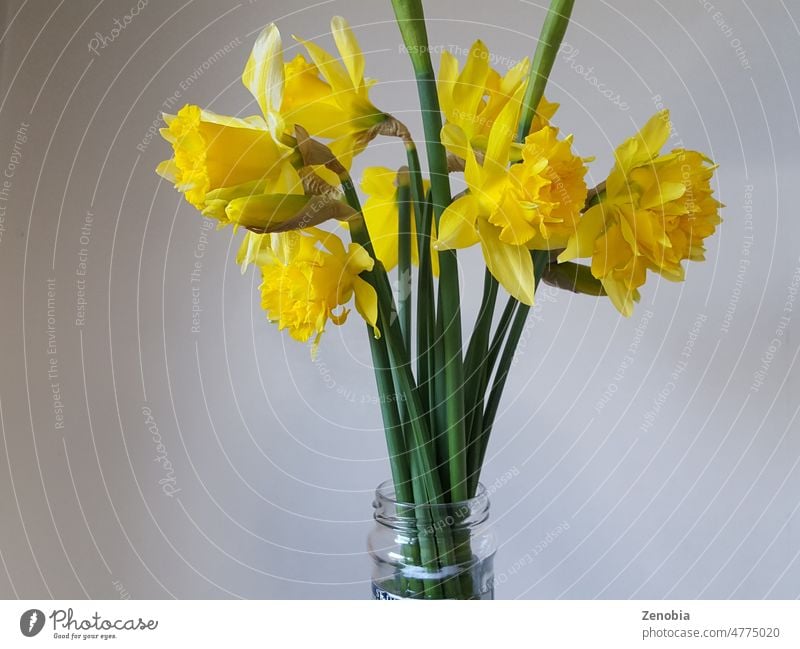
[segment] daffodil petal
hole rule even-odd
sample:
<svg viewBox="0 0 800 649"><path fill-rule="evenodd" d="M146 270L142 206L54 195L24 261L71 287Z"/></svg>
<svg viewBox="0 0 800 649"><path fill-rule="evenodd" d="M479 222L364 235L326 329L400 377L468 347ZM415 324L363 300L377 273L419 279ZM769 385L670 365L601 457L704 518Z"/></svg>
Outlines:
<svg viewBox="0 0 800 649"><path fill-rule="evenodd" d="M236 262L241 265L241 272L244 274L248 266L252 264L258 267L263 267L275 261L275 255L271 243L271 235L267 234L259 234L251 232L247 232L237 253Z"/></svg>
<svg viewBox="0 0 800 649"><path fill-rule="evenodd" d="M374 266L374 260L365 249L360 245L355 243L351 243L348 249L346 267L347 271L354 274L359 274L365 271L371 271Z"/></svg>
<svg viewBox="0 0 800 649"><path fill-rule="evenodd" d="M611 208L601 203L586 211L579 221L576 233L570 238L565 249L558 257L559 262L567 261L578 258L590 257L594 250L595 242L600 235L605 223L606 211Z"/></svg>
<svg viewBox="0 0 800 649"><path fill-rule="evenodd" d="M502 242L499 237L500 229L486 222L479 222L479 228L480 240L485 262L489 271L508 292L512 297L529 306L534 304L535 283L533 263L531 257L531 252L527 247L510 245Z"/></svg>
<svg viewBox="0 0 800 649"><path fill-rule="evenodd" d="M256 232L281 232L312 227L330 219L346 219L355 212L342 202L319 196L265 194L234 199L227 205L226 214L231 222Z"/></svg>
<svg viewBox="0 0 800 649"><path fill-rule="evenodd" d="M453 90L453 100L455 105L465 117L476 113L479 104L485 91L486 80L489 73L489 51L479 39L471 47L464 67Z"/></svg>
<svg viewBox="0 0 800 649"><path fill-rule="evenodd" d="M469 143L466 135L462 129L454 123L448 122L443 127L441 131L441 139L442 143L449 152L465 160L468 154L467 151Z"/></svg>
<svg viewBox="0 0 800 649"><path fill-rule="evenodd" d="M156 169L157 174L170 182L175 183L178 172L178 168L173 158L159 163Z"/></svg>
<svg viewBox="0 0 800 649"><path fill-rule="evenodd" d="M653 185L652 191L643 195L639 206L644 209L656 208L661 209L668 203L682 197L686 192L686 186L680 182L661 182Z"/></svg>
<svg viewBox="0 0 800 649"><path fill-rule="evenodd" d="M509 150L514 139L522 97L525 87L520 86L513 97L509 100L492 126L489 136L486 154L486 160L494 163L502 167L506 167L509 161Z"/></svg>
<svg viewBox="0 0 800 649"><path fill-rule="evenodd" d="M457 199L447 207L441 217L434 246L436 250L467 248L479 242L479 237L476 228L476 221L478 213L478 202L476 198L470 195L466 195Z"/></svg>
<svg viewBox="0 0 800 649"><path fill-rule="evenodd" d="M335 96L338 93L346 93L352 91L354 87L347 71L343 66L322 48L310 41L295 37L295 39L305 47L309 55L321 74L328 82L332 88Z"/></svg>
<svg viewBox="0 0 800 649"><path fill-rule="evenodd" d="M601 280L603 287L615 308L625 317L630 317L633 311L635 295L639 293L634 290L629 290L624 282L617 280L612 277L606 277Z"/></svg>
<svg viewBox="0 0 800 649"><path fill-rule="evenodd" d="M397 266L398 260L398 209L394 195L389 199L376 195L368 198L363 205L363 213L374 249L376 256L382 263L387 271Z"/></svg>
<svg viewBox="0 0 800 649"><path fill-rule="evenodd" d="M458 77L458 62L454 55L447 51L443 51L441 55L439 73L437 81L437 88L442 110L449 122L454 118L454 113L456 106L452 100L453 90Z"/></svg>
<svg viewBox="0 0 800 649"><path fill-rule="evenodd" d="M639 133L638 138L647 153L651 157L655 157L666 143L670 133L671 125L669 111L665 109L653 115Z"/></svg>
<svg viewBox="0 0 800 649"><path fill-rule="evenodd" d="M379 196L387 199L394 196L396 189L395 180L397 175L397 171L381 166L372 166L364 169L360 186L363 192L369 196Z"/></svg>
<svg viewBox="0 0 800 649"><path fill-rule="evenodd" d="M335 16L331 21L331 28L336 45L342 60L348 72L354 88L360 89L364 82L364 70L365 66L364 57L359 45L346 20L340 16Z"/></svg>
<svg viewBox="0 0 800 649"><path fill-rule="evenodd" d="M353 277L353 287L356 309L365 321L373 327L376 338L380 337L380 333L377 327L378 311L378 297L374 288L359 276Z"/></svg>
<svg viewBox="0 0 800 649"><path fill-rule="evenodd" d="M274 128L273 132L276 136L280 134L279 115L283 95L284 77L284 69L281 37L277 27L273 22L263 30L258 37L245 67L242 77L242 81L256 99L264 115Z"/></svg>

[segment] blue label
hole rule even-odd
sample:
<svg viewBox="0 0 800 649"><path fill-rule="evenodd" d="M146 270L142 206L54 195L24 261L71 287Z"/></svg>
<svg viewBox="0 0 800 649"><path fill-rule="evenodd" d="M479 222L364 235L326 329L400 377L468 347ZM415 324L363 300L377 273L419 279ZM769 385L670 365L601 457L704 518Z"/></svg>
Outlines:
<svg viewBox="0 0 800 649"><path fill-rule="evenodd" d="M382 588L373 581L371 587L372 592L372 596L374 600L399 600L403 598L388 591Z"/></svg>

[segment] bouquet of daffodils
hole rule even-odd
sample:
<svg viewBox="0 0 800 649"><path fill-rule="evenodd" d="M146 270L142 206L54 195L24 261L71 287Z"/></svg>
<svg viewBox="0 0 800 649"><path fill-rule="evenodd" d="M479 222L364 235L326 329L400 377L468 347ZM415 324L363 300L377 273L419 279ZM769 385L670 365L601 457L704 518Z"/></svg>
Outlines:
<svg viewBox="0 0 800 649"><path fill-rule="evenodd" d="M268 320L316 350L327 327L344 325L353 306L365 323L376 373L398 514L434 524L411 526L418 536L404 550L403 563L437 575L436 580L398 577L395 596L468 598L477 596L469 581L441 569L470 563L469 540L436 519L435 506L465 502L476 495L481 469L510 366L540 280L573 292L609 299L622 315L630 316L649 272L677 282L684 278L683 261L704 259L704 240L716 230L721 205L712 195L713 164L700 152L682 149L663 151L671 130L668 111L659 112L615 150L615 162L605 181L590 190L584 181L589 160L573 153L573 139L557 127L557 105L544 99L545 87L575 0L552 0L531 62L526 58L502 75L490 67L491 57L482 41L474 42L462 67L452 54L442 53L437 76L432 63L421 0L392 0L393 10L417 80L429 177L424 177L414 137L402 122L372 104L363 54L346 20L335 16L330 23L338 59L313 42L297 39L305 52L286 60L278 27L271 23L257 38L241 78L261 112L247 117L223 116L190 104L165 119L163 134L174 154L157 168L201 214L245 232L237 258L243 269L251 265L261 273L260 300ZM486 269L481 306L467 340L462 325L457 250L480 245ZM359 194L349 174L355 158L377 137L400 138L406 158L363 170ZM463 174L467 190L452 196L450 174ZM500 292L508 294L505 306L497 316ZM399 293L393 291L390 273L397 273Z"/></svg>

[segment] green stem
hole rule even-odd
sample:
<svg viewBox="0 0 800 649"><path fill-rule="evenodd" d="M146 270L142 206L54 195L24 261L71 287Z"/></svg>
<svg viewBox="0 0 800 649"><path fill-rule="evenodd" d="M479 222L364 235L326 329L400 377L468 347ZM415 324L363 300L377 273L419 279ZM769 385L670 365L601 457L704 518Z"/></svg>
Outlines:
<svg viewBox="0 0 800 649"><path fill-rule="evenodd" d="M398 303L399 309L398 313L404 342L407 350L411 351L411 302L412 298L411 283L411 246L412 242L411 229L411 213L410 190L408 174L402 169L398 174L398 180L399 184L397 193L398 215Z"/></svg>
<svg viewBox="0 0 800 649"><path fill-rule="evenodd" d="M374 337L371 327L368 326L370 345L384 426L386 434L390 465L397 499L408 503L413 496L410 480L410 469L409 460L402 432L402 424L397 405L398 401L394 386L388 354L385 344L382 340Z"/></svg>
<svg viewBox="0 0 800 649"><path fill-rule="evenodd" d="M497 281L487 269L485 274L483 295L479 312L468 347L465 359L465 404L467 420L466 430L467 434L468 464L469 468L469 450L479 435L484 403L484 396L488 379L487 370L489 338L499 286Z"/></svg>
<svg viewBox="0 0 800 649"><path fill-rule="evenodd" d="M412 441L408 446L417 456L428 502L432 504L440 503L442 490L434 469L434 456L431 441L409 361L408 351L403 341L402 332L397 318L390 284L387 275L380 262L376 260L373 270L363 273L364 279L373 286L378 296L380 325L388 353L396 388L403 398L408 410ZM341 182L348 202L359 214L349 222L352 239L364 248L374 259L375 255L367 227L362 215L360 203L350 178L346 177Z"/></svg>
<svg viewBox="0 0 800 649"><path fill-rule="evenodd" d="M408 452L406 448L403 422L398 407L400 401L395 390L388 353L384 341L374 337L371 327L367 327L386 438L390 464L396 498L400 502L413 502L414 497L411 471ZM425 594L425 584L423 580L413 578L406 580L405 575L400 575L399 591ZM413 544L403 544L404 562L410 565L421 565L420 549ZM413 509L409 512L398 506L398 516L414 517Z"/></svg>
<svg viewBox="0 0 800 649"><path fill-rule="evenodd" d="M509 297L499 321L490 345L488 350L487 363L488 374L491 375L494 369L495 364L502 348L502 345L519 303L515 298Z"/></svg>
<svg viewBox="0 0 800 649"><path fill-rule="evenodd" d="M551 0L547 15L544 22L536 48L524 99L517 139L521 142L528 135L536 111L543 96L546 85L556 57L568 25L570 16L574 5L574 0Z"/></svg>
<svg viewBox="0 0 800 649"><path fill-rule="evenodd" d="M449 484L450 498L454 501L467 500L466 440L464 410L462 342L457 256L454 251L443 251L440 255L439 309L441 314L444 352L445 393L436 395L438 400L446 400ZM442 121L434 73L429 51L423 8L420 0L392 0L399 27L413 64L421 106L429 167L435 220L437 227L444 209L452 202L445 150L440 139Z"/></svg>
<svg viewBox="0 0 800 649"><path fill-rule="evenodd" d="M406 140L406 146L417 235L417 245L419 264L417 294L417 380L423 402L429 417L431 430L435 430L433 422L432 410L435 399L433 379L435 368L431 347L434 336L436 311L433 297L434 291L430 242L433 215L430 195L425 193L419 158L416 147L412 141Z"/></svg>
<svg viewBox="0 0 800 649"><path fill-rule="evenodd" d="M483 417L483 427L477 445L477 454L474 466L477 467L475 479L476 483L479 479L489 440L509 372L530 311L531 306L519 303L507 337L487 401ZM539 284L541 276L549 260L549 251L535 251L532 253L535 276L535 291Z"/></svg>
<svg viewBox="0 0 800 649"><path fill-rule="evenodd" d="M407 350L403 342L401 329L397 321L390 283L381 263L377 259L372 271L362 273L363 278L377 291L379 307L379 321L388 354L393 379L397 392L403 398L403 407L400 411L407 429L406 445L411 454L413 502L418 505L444 503L444 492L435 467L435 453L411 369ZM447 529L439 534L424 532L418 536L423 565L435 572L439 567L439 557L447 565L454 563L453 544ZM358 214L349 222L351 237L375 259L374 251L366 224L361 213L360 201L351 180L347 174L343 174L341 181L346 200ZM424 530L435 530L436 521L428 521L424 506L416 524ZM444 597L459 597L452 585L445 582L442 586ZM425 591L425 597L439 598L438 585L432 584Z"/></svg>
<svg viewBox="0 0 800 649"><path fill-rule="evenodd" d="M477 490L483 458L485 453L483 436L485 416L483 410L485 403L485 394L488 382L494 371L495 364L502 349L505 338L515 313L520 303L513 297L509 297L489 346L485 361L483 391L480 405L481 409L480 418L473 423L473 432L468 449L469 491L473 495Z"/></svg>

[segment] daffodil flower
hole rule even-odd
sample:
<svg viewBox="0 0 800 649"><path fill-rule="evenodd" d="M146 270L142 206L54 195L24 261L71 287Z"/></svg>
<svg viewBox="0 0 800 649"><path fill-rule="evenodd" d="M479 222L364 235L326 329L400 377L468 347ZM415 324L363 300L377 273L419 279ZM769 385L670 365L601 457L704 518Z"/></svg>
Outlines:
<svg viewBox="0 0 800 649"><path fill-rule="evenodd" d="M465 178L468 192L455 200L442 215L435 247L439 249L468 247L480 243L488 270L510 294L524 304L533 305L535 287L533 266L530 253L531 249L553 249L565 244L577 225L579 214L584 205L587 191L583 177L586 171L584 161L571 153L571 138L558 141L556 128L547 126L528 136L522 148L522 161L509 167L510 155L523 88L519 88L514 98L508 101L489 131L483 163L478 163L472 143L466 142Z"/></svg>
<svg viewBox="0 0 800 649"><path fill-rule="evenodd" d="M398 203L398 172L385 167L367 167L363 173L361 188L368 197L363 206L363 213L376 255L387 271L397 266L399 250L398 243L399 208ZM416 232L416 217L413 202L411 208L411 262L418 265L418 248ZM438 275L438 256L432 248L431 262L434 275ZM425 192L430 187L429 181L425 180L423 185Z"/></svg>
<svg viewBox="0 0 800 649"><path fill-rule="evenodd" d="M175 116L165 115L167 126L161 133L173 146L174 157L158 166L158 173L171 180L190 202L206 216L215 218L223 225L233 223L257 232L278 232L315 226L332 218L344 220L355 212L329 192L323 197L307 191L310 170L305 168L302 155L286 129L292 127L282 116L284 74L280 34L274 25L269 25L257 38L242 75L243 82L256 99L262 114L245 118L221 116L193 105L184 106Z"/></svg>
<svg viewBox="0 0 800 649"><path fill-rule="evenodd" d="M309 58L299 54L284 64L280 33L274 24L269 25L259 38L245 69L243 81L259 102L273 135L278 139L286 133L292 134L294 125L299 125L312 136L331 140L329 146L341 164L349 168L353 157L362 151L378 132L380 125L391 118L371 104L368 94L372 82L364 76L365 60L359 45L346 20L338 16L331 20L331 29L341 60L337 60L315 43L296 38L305 48Z"/></svg>
<svg viewBox="0 0 800 649"><path fill-rule="evenodd" d="M362 247L352 242L347 248L336 234L315 228L277 234L247 234L236 260L244 266L251 263L260 266L263 280L260 286L262 306L270 320L278 323L279 330L286 329L294 340L305 342L313 338L312 355L316 352L321 337L329 320L336 325L344 324L349 314L348 304L353 301L358 312L367 323L372 326L376 337L380 335L377 325L378 301L375 289L359 275L373 269L374 261Z"/></svg>
<svg viewBox="0 0 800 649"><path fill-rule="evenodd" d="M529 65L527 57L520 60L502 76L491 67L491 54L483 42L478 40L470 48L464 68L460 71L458 60L449 52L442 52L437 88L440 102L446 121L441 134L443 143L450 153L463 160L467 159L467 143L480 152L486 149L489 133L501 112L517 93L527 85ZM539 130L548 123L559 106L543 98L538 107L531 132ZM510 158L514 161L521 159L519 145L512 145Z"/></svg>
<svg viewBox="0 0 800 649"><path fill-rule="evenodd" d="M245 119L220 115L193 105L186 105L175 115L163 115L167 125L160 133L172 146L174 154L172 159L162 162L157 168L157 173L172 182L191 204L202 211L206 208L209 193L222 189L245 185L293 172L288 160L293 150L276 139L266 127L263 118L256 116Z"/></svg>
<svg viewBox="0 0 800 649"><path fill-rule="evenodd" d="M640 299L639 288L645 283L647 270L652 270L673 281L684 280L683 260L704 260L704 239L713 234L720 221L719 210L722 205L714 198L710 182L716 167L707 157L695 151L677 149L668 154L659 154L670 134L669 113L663 110L651 118L641 131L618 147L615 154L616 162L606 182L604 198L585 212L575 234L559 257L559 261L591 256L591 273L599 279L614 305L624 316L631 316L634 303Z"/></svg>
<svg viewBox="0 0 800 649"><path fill-rule="evenodd" d="M242 118L220 115L193 105L186 105L175 115L164 115L167 127L161 130L162 136L172 145L174 157L158 165L157 173L174 183L190 203L206 215L216 217L223 225L229 222L224 207L238 197L247 197L282 186L286 193L296 193L301 182L295 167L297 157L293 148L284 141L284 127L274 106L274 96L280 91L281 81L268 72L273 68L268 63L280 55L280 36L277 30L267 27L257 39L245 68L243 80L258 102L263 114Z"/></svg>

